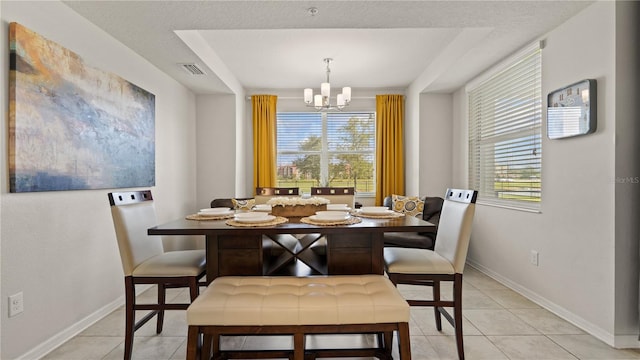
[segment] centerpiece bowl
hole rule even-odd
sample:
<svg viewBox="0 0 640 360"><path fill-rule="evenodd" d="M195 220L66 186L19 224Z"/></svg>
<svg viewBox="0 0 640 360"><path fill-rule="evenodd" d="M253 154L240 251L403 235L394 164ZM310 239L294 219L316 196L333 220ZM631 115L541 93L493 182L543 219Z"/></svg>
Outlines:
<svg viewBox="0 0 640 360"><path fill-rule="evenodd" d="M301 198L303 197L285 197L280 196L270 199L267 204L271 205L271 214L276 216L291 217L304 217L313 215L318 211L325 211L329 202L327 199L319 197Z"/></svg>

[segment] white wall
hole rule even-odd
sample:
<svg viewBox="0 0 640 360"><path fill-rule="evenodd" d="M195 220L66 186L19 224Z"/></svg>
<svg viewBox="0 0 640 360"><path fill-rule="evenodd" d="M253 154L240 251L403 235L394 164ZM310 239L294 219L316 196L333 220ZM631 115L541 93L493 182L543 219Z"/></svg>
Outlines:
<svg viewBox="0 0 640 360"><path fill-rule="evenodd" d="M420 152L426 144L421 144L421 115L420 102L421 96L420 91L423 89L412 84L407 90L405 106L404 140L405 162L404 166L405 172L405 195L412 196L419 196L421 190L419 180L424 176L428 177L428 174L423 174L420 168L420 160L424 155Z"/></svg>
<svg viewBox="0 0 640 360"><path fill-rule="evenodd" d="M640 21L640 2L616 2L616 55L615 66L616 70L615 89L616 136L615 187L616 216L615 229L615 326L616 342L624 346L628 344L638 346L638 288L640 269L639 263L640 205L640 143L640 125L638 121L640 114L640 103L637 98L640 93L640 35L638 28Z"/></svg>
<svg viewBox="0 0 640 360"><path fill-rule="evenodd" d="M543 109L546 109L546 93L585 78L597 79L598 85L598 131L588 136L552 141L543 135L542 202L541 213L524 212L481 205L477 206L469 257L471 263L611 345L616 344L616 335L623 333L637 335L637 258L637 244L633 254L627 254L625 261L633 265L616 270L616 251L620 241L616 227L631 228L630 220L617 220L618 213L632 210L616 203L616 164L634 161L636 157L616 146L616 18L614 2L597 2L545 36L546 46L543 50L542 79ZM455 129L466 129L466 95L460 90L454 96ZM624 284L632 287L624 294L616 288L616 277L622 271L636 272L636 274L625 274ZM460 167L454 167L455 183L466 184L466 171ZM616 329L616 315L620 312L629 318L623 329ZM539 266L530 265L528 259L531 250L539 251L540 258ZM460 131L455 131L454 145L464 143L466 139ZM460 164L466 164L466 152L459 152L454 160ZM627 143L638 142L627 136ZM637 230L631 237L637 242Z"/></svg>
<svg viewBox="0 0 640 360"><path fill-rule="evenodd" d="M0 214L1 232L1 308L2 359L37 358L123 303L123 275L106 194L111 190L66 191L12 194L7 193L7 145L0 149L1 172ZM8 23L15 21L79 54L87 64L116 74L155 94L156 98L156 186L152 188L160 221L174 219L195 208L195 95L127 48L59 2L1 1L2 26L0 30L0 68L2 72L3 89L8 89ZM24 313L14 318L7 318L7 296L20 291L24 294ZM4 116L0 128L2 139L7 139L7 120ZM3 114L8 114L8 96L3 96L0 102Z"/></svg>
<svg viewBox="0 0 640 360"><path fill-rule="evenodd" d="M246 123L245 114L244 90L243 86L215 52L208 45L199 30L176 30L176 34L216 75L226 86L233 97L233 106L218 104L212 107L207 104L211 101L216 102L215 97L204 96L199 100L206 111L214 111L214 113L198 113L207 124L202 125L207 129L211 129L211 117L218 119L225 115L230 124L235 124L234 132L228 132L227 135L235 138L233 143L235 147L234 151L235 159L230 160L236 163L233 176L229 175L229 179L234 185L234 193L226 196L234 195L240 197L247 197L247 188L245 184L247 176L247 167L249 153L247 143L247 134L250 130ZM199 198L199 203L203 203L212 192L227 190L223 186L220 190L210 189L202 189L203 193ZM202 171L210 175L211 171L210 165L200 162L206 166ZM200 175L197 183L203 184L200 180L207 181ZM210 148L204 147L203 151L208 152ZM206 142L211 144L211 138ZM227 165L224 169L231 169Z"/></svg>
<svg viewBox="0 0 640 360"><path fill-rule="evenodd" d="M468 155L468 118L467 120L468 109L466 99L466 94L464 90L460 90L452 94L453 109L452 110L452 149L451 153L452 159L452 165L451 169L452 175L452 183L454 188L469 188L468 181L468 163L467 159Z"/></svg>
<svg viewBox="0 0 640 360"><path fill-rule="evenodd" d="M235 116L235 95L199 95L197 99L197 166L198 170L197 179L197 199L198 209L208 207L214 198L229 198L235 196L236 158L236 139L234 135L236 131Z"/></svg>
<svg viewBox="0 0 640 360"><path fill-rule="evenodd" d="M438 196L443 197L447 189L453 187L452 178L452 159L453 121L452 123L453 99L452 94L420 94L420 114L418 150L419 158L419 193L410 195L427 196Z"/></svg>

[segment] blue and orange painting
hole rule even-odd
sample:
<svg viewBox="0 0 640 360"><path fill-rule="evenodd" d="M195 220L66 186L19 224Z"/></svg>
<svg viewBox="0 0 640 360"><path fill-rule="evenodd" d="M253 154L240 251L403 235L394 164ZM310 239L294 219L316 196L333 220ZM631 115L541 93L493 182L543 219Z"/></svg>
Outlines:
<svg viewBox="0 0 640 360"><path fill-rule="evenodd" d="M75 53L47 39L17 23L10 23L9 131L9 158L10 192L29 192L155 186L155 96L118 76L89 66Z"/></svg>

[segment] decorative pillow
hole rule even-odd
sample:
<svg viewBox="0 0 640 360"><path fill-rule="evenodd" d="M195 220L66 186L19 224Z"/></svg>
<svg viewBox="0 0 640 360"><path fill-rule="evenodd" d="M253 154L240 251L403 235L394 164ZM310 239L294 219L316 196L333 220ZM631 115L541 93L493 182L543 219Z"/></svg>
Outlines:
<svg viewBox="0 0 640 360"><path fill-rule="evenodd" d="M409 197L392 194L392 208L394 211L403 213L407 215L422 218L424 207L424 201L418 197Z"/></svg>
<svg viewBox="0 0 640 360"><path fill-rule="evenodd" d="M251 210L255 205L255 199L240 200L233 198L235 199L231 199L235 210Z"/></svg>

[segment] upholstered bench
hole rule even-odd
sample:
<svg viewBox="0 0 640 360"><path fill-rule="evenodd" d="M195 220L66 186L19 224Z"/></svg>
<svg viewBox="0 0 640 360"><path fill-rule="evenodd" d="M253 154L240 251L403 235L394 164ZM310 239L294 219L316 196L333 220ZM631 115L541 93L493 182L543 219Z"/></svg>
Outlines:
<svg viewBox="0 0 640 360"><path fill-rule="evenodd" d="M224 357L283 358L304 359L305 353L314 357L373 356L383 359L391 359L393 332L397 330L400 359L410 360L409 317L409 305L389 280L381 275L336 275L334 276L292 277L287 276L269 277L230 276L216 278L208 287L190 306L187 311L188 333L187 360L204 359ZM220 335L293 335L294 349L249 351L235 350L220 351ZM305 349L305 337L314 334L377 334L377 347L346 349Z"/></svg>

